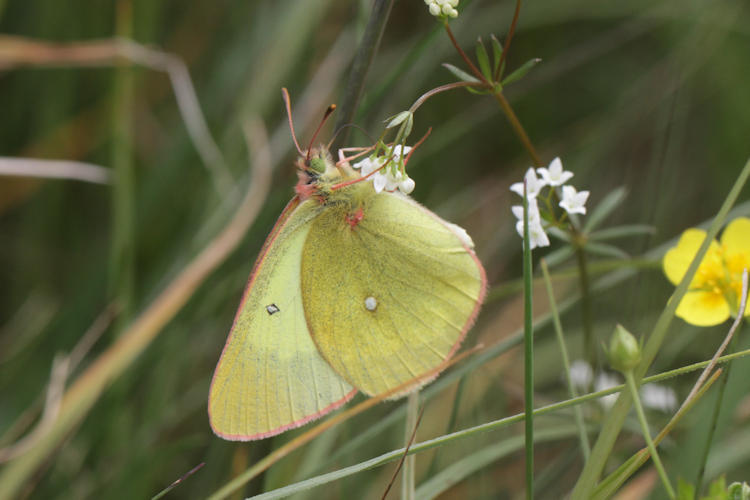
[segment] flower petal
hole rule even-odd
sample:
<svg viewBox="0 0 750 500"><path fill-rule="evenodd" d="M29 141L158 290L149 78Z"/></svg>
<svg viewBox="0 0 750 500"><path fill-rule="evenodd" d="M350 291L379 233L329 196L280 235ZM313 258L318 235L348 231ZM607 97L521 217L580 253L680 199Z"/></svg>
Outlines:
<svg viewBox="0 0 750 500"><path fill-rule="evenodd" d="M729 306L721 293L700 291L687 292L676 309L676 315L684 320L688 323L698 326L712 326L720 324L727 320L730 316Z"/></svg>
<svg viewBox="0 0 750 500"><path fill-rule="evenodd" d="M683 232L677 245L668 251L663 258L663 269L668 279L675 285L679 283L686 272L704 239L706 235L705 231L698 229L692 228ZM718 251L719 247L717 241L712 241L708 252ZM703 259L702 265L706 262L706 258Z"/></svg>
<svg viewBox="0 0 750 500"><path fill-rule="evenodd" d="M739 259L743 262L736 263L737 269L732 269L731 272L741 272L743 265L750 265L750 218L742 217L735 219L725 228L721 237L721 243L725 250L725 254L728 260L734 260L737 256L744 257Z"/></svg>

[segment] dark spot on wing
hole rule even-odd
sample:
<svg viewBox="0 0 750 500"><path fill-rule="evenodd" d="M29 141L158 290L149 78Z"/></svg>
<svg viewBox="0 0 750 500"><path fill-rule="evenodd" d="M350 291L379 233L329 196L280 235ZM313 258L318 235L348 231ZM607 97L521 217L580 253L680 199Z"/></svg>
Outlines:
<svg viewBox="0 0 750 500"><path fill-rule="evenodd" d="M272 303L272 304L266 306L265 308L269 315L272 315L281 311L280 310L279 308L276 304Z"/></svg>

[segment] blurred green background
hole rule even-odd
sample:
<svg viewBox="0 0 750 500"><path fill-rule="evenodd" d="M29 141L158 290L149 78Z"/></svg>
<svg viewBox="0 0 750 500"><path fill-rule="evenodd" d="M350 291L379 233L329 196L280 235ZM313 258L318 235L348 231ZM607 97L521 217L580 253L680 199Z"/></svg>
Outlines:
<svg viewBox="0 0 750 500"><path fill-rule="evenodd" d="M208 385L257 252L296 183L293 151L279 88L289 87L301 142L305 143L326 105L341 101L350 63L371 11L371 1L116 1L0 0L0 156L77 160L117 169L113 185L0 176L0 445L19 437L9 430L28 408L39 410L55 355L69 353L102 310L115 299L123 310L69 378L79 375L214 236L230 216L238 194L230 189L218 193L189 136L165 74L140 67L119 72L111 64L88 67L4 67L10 35L61 43L109 38L118 33L178 56L187 64L210 129L226 159L234 188L248 185L248 164L241 126L253 115L263 119L271 137L274 183L260 215L240 245L130 367L106 391L83 421L27 483L32 498L149 498L202 461L207 465L172 492L172 498L203 498L298 431L253 444L227 443L211 434L205 409ZM617 187L626 188L627 199L604 224L652 224L653 234L616 242L631 257L639 257L714 215L750 153L750 9L747 1L629 1L560 0L525 3L507 62L511 69L536 56L544 62L505 92L545 162L560 155L577 188L591 190L590 208ZM520 244L509 207L518 201L507 189L531 163L493 99L456 90L431 99L417 112L413 138L434 130L408 166L417 186L412 196L442 216L465 227L473 237L495 292L466 343L493 345L518 330L522 322L519 296L507 292L521 275ZM370 69L355 123L377 138L385 118L407 108L423 93L454 78L440 63L462 64L445 33L420 0L395 2L379 50ZM343 425L250 483L244 493L252 494L370 458L403 445L402 417L371 439L346 449L344 445L404 404L389 401ZM465 376L454 427L461 429L522 410L522 354L516 349ZM655 264L593 298L595 335L606 340L618 321L639 335L649 330L672 290ZM733 373L709 475L725 471L731 480L750 479L750 401L747 397L748 361L739 361ZM523 488L523 449L493 462L442 494L444 498L514 498ZM575 437L537 445L540 498L557 498L571 487L581 466ZM506 36L514 6L511 1L462 1L461 15L450 26L469 55L478 36ZM677 320L654 372L711 357L726 328L697 329ZM664 461L674 476L694 477L711 395L664 444ZM539 404L566 398L559 352L547 328L537 334L537 384ZM418 456L417 484L482 445L523 433L519 426L464 441ZM391 464L310 492L311 497L380 498L393 471ZM447 432L457 386L453 383L428 403L419 440ZM576 305L563 317L571 351L580 357L580 311ZM620 440L617 457L624 459L642 444L633 425ZM572 422L570 412L538 420L540 430ZM684 398L694 377L683 377L669 383ZM561 283L560 298L576 291L576 280ZM369 144L366 134L353 130L351 144ZM602 413L592 404L586 415L595 426ZM654 413L652 425L660 428L667 416ZM540 293L539 314L547 310Z"/></svg>

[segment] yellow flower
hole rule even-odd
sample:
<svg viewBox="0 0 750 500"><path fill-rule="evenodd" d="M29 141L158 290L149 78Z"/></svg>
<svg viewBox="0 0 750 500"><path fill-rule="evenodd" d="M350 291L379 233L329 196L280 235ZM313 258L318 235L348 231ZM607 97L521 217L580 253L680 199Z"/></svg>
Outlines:
<svg viewBox="0 0 750 500"><path fill-rule="evenodd" d="M741 217L734 220L724 229L720 242L712 241L686 293L677 308L676 315L689 323L699 326L710 326L719 324L737 314L742 291L742 270L750 267L750 218ZM677 245L666 253L663 259L663 269L668 279L676 285L680 282L706 236L706 232L692 227L683 233ZM745 311L745 316L750 316L750 306Z"/></svg>

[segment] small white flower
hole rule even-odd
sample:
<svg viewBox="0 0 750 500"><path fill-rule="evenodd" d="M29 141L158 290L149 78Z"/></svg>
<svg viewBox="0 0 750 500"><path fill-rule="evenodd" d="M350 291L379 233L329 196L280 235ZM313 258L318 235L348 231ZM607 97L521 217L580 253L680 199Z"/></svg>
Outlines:
<svg viewBox="0 0 750 500"><path fill-rule="evenodd" d="M573 186L565 185L567 186L562 186L562 192L563 198L559 205L562 208L569 214L585 214L586 212L585 204L589 195L589 191L585 191L577 192Z"/></svg>
<svg viewBox="0 0 750 500"><path fill-rule="evenodd" d="M459 2L458 0L425 0L425 4L428 5L430 14L437 17L442 15L447 17L456 18L458 15L457 7Z"/></svg>
<svg viewBox="0 0 750 500"><path fill-rule="evenodd" d="M530 225L536 223L541 223L541 217L538 206L537 200L534 198L528 200L528 216ZM513 214L519 222L523 220L523 205L515 205L511 207L511 209Z"/></svg>
<svg viewBox="0 0 750 500"><path fill-rule="evenodd" d="M401 192L405 194L410 194L414 190L415 186L415 181L406 175L406 178L400 182L398 187Z"/></svg>
<svg viewBox="0 0 750 500"><path fill-rule="evenodd" d="M677 398L675 392L669 387L656 384L646 384L640 388L640 393L643 405L646 407L667 413L673 411L677 406Z"/></svg>
<svg viewBox="0 0 750 500"><path fill-rule="evenodd" d="M596 392L605 390L620 385L619 379L614 376L604 372L598 374L594 382L594 389ZM609 410L615 403L618 397L617 392L598 399L600 405Z"/></svg>
<svg viewBox="0 0 750 500"><path fill-rule="evenodd" d="M583 390L587 390L592 381L593 373L591 366L586 361L580 360L575 360L570 366L569 373L572 385L578 389Z"/></svg>
<svg viewBox="0 0 750 500"><path fill-rule="evenodd" d="M550 242L544 230L536 198L530 198L528 201L529 212L528 213L530 248L550 246ZM523 206L519 205L511 206L512 213L518 220L516 225L516 229L519 235L523 238Z"/></svg>
<svg viewBox="0 0 750 500"><path fill-rule="evenodd" d="M546 185L545 181L539 179L536 174L533 168L529 168L525 174L526 190L527 197L529 200L536 197L542 188ZM519 182L511 185L510 190L516 193L523 198L524 192L524 182Z"/></svg>
<svg viewBox="0 0 750 500"><path fill-rule="evenodd" d="M537 247L545 247L550 245L549 239L541 223L537 221L534 223L529 222L529 233L530 249L533 249ZM524 225L522 220L519 220L516 225L516 229L519 235L523 238Z"/></svg>
<svg viewBox="0 0 750 500"><path fill-rule="evenodd" d="M563 170L562 162L558 156L549 164L548 168L538 168L537 173L541 176L545 183L551 186L561 186L575 175L571 172Z"/></svg>
<svg viewBox="0 0 750 500"><path fill-rule="evenodd" d="M409 153L412 148L407 146L396 145L392 150L384 155L376 156L374 154L352 165L353 168L359 169L362 178L376 172L368 178L372 180L375 191L379 193L384 190L392 192L397 189L405 194L409 194L415 189L415 182L406 174L402 172L397 167ZM387 161L387 166L383 168Z"/></svg>
<svg viewBox="0 0 750 500"><path fill-rule="evenodd" d="M395 191L397 189L406 194L410 194L413 190L415 186L415 182L407 175L399 171L397 171L395 175L385 169L374 174L372 177L374 189L378 193L382 192L383 190L391 192Z"/></svg>
<svg viewBox="0 0 750 500"><path fill-rule="evenodd" d="M381 158L379 157L370 156L352 165L352 167L356 169L360 169L361 174L362 178L368 175L382 166L383 162Z"/></svg>

